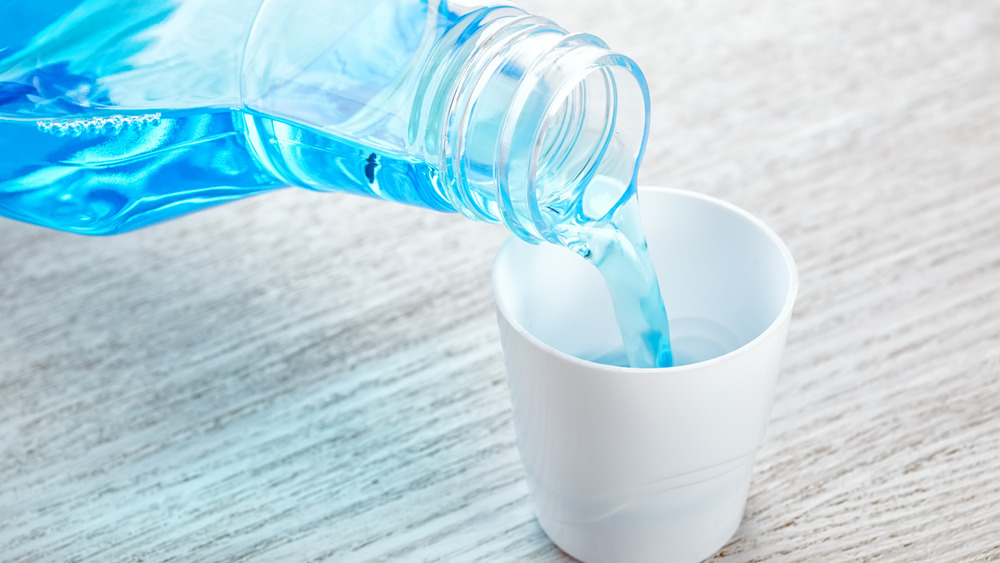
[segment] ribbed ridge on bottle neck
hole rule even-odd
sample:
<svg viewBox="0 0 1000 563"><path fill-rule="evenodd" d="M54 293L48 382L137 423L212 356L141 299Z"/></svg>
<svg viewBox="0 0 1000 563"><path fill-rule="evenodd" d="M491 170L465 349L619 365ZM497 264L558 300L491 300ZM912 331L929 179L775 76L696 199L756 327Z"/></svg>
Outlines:
<svg viewBox="0 0 1000 563"><path fill-rule="evenodd" d="M548 241L565 244L588 221L594 222L609 214L627 196L646 141L649 100L644 78L633 61L611 51L599 38L584 34L572 34L545 18L509 11L483 23L466 42L476 46L468 53L449 90L440 130L439 161L443 194L457 210L475 220L504 223L513 233L530 242ZM593 181L600 189L590 189Z"/></svg>

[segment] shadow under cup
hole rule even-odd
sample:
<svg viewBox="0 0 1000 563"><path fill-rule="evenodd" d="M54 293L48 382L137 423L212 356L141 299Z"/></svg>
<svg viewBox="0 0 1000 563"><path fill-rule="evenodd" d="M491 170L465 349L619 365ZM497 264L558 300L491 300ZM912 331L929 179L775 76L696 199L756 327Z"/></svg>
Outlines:
<svg viewBox="0 0 1000 563"><path fill-rule="evenodd" d="M586 561L698 561L722 547L740 524L748 492L754 454L765 431L798 282L792 257L780 239L758 219L722 201L684 191L652 188L640 190L640 208L650 251L670 321L676 368L636 369L607 364L623 359L621 338L605 283L594 267L572 252L552 245L533 246L512 237L502 247L494 264L493 283L518 444L539 522L549 537L567 553Z"/></svg>

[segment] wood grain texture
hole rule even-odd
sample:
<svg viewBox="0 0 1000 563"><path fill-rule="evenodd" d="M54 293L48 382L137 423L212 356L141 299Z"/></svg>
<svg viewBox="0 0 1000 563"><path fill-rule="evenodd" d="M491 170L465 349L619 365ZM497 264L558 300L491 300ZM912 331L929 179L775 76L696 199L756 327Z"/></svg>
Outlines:
<svg viewBox="0 0 1000 563"><path fill-rule="evenodd" d="M0 559L5 561L566 560L535 523L516 450L489 287L490 262L505 233L458 217L345 196L283 190L114 238L83 238L0 220ZM653 130L641 179L725 198L763 218L787 241L798 262L802 282L768 436L759 454L744 523L716 561L999 561L1000 545L1000 4L994 0L869 0L802 2L531 0L522 4L575 30L593 32L636 59L647 73L653 97Z"/></svg>

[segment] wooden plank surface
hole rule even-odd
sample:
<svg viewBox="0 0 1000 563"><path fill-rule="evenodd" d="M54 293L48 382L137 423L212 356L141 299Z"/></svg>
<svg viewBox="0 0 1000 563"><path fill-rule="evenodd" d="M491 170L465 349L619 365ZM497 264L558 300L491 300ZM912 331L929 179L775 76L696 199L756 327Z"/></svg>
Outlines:
<svg viewBox="0 0 1000 563"><path fill-rule="evenodd" d="M6 561L417 560L564 560L535 523L515 446L489 286L489 269L503 230L452 216L346 196L283 190L117 237L96 240L0 220L0 559ZM655 1L531 0L522 4L576 31L591 31L638 60L650 79L654 127L641 180L720 196L762 217L786 240L799 263L801 286L768 436L760 452L744 522L717 561L1000 561L1000 3L994 0Z"/></svg>

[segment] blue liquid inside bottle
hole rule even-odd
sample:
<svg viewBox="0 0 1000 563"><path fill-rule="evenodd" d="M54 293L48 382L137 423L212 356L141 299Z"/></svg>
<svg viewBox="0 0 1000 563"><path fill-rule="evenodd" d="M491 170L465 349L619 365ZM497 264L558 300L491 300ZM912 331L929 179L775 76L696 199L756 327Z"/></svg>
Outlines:
<svg viewBox="0 0 1000 563"><path fill-rule="evenodd" d="M608 279L631 366L671 365L667 320L636 213L635 176L648 129L648 93L637 67L592 36L570 35L550 22L505 5L470 9L443 1L385 0L368 2L159 0L139 3L85 0L0 7L0 215L79 234L104 235L128 231L216 204L289 185L363 195L444 211L458 211L476 220L502 223L524 239L565 245L592 261Z"/></svg>

